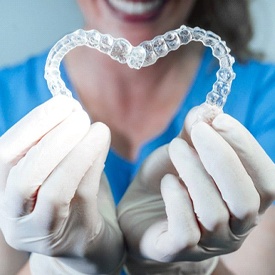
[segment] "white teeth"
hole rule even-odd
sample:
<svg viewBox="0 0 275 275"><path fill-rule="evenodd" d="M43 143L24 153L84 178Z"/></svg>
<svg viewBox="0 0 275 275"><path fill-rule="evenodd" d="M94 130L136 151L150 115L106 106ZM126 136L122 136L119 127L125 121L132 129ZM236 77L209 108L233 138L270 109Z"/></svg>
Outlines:
<svg viewBox="0 0 275 275"><path fill-rule="evenodd" d="M152 11L160 6L162 2L162 0L154 0L146 2L135 2L124 0L109 0L110 4L115 8L125 13L127 13L133 15L139 15L147 13Z"/></svg>

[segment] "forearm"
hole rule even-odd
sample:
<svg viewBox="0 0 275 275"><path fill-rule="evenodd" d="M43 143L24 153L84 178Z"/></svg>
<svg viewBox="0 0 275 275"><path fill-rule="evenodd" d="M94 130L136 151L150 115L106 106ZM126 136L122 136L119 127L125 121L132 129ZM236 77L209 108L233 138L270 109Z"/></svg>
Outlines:
<svg viewBox="0 0 275 275"><path fill-rule="evenodd" d="M16 275L31 275L30 264L28 260L26 263Z"/></svg>
<svg viewBox="0 0 275 275"><path fill-rule="evenodd" d="M224 263L222 259L219 259L218 263L215 269L211 275L235 275L235 273L230 270L229 269Z"/></svg>
<svg viewBox="0 0 275 275"><path fill-rule="evenodd" d="M255 275L260 274L265 274L270 275L274 274L275 266L274 256L275 252L275 206L271 206L262 217L261 222L257 225L244 242L240 249L237 250L237 251L220 257L219 265L217 267L217 271L222 270L218 268L222 267L226 270L232 271L229 274L234 274L238 275L247 274ZM225 271L219 273L215 271L214 275L222 274L226 274Z"/></svg>
<svg viewBox="0 0 275 275"><path fill-rule="evenodd" d="M1 265L0 271L0 275L12 274L16 274L26 262L27 261L29 257L29 253L21 251L18 251L10 247L6 242L0 230L0 256L1 254L0 261L0 267Z"/></svg>

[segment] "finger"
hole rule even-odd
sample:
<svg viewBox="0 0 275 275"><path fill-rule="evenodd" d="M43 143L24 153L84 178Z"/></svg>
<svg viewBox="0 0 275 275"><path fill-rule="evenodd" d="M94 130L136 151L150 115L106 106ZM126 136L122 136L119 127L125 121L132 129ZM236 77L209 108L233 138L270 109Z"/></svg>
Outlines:
<svg viewBox="0 0 275 275"><path fill-rule="evenodd" d="M0 183L5 182L10 168L18 162L27 152L31 147L39 141L42 137L65 119L74 111L81 108L79 104L76 101L64 96L56 96L34 109L11 128L0 138Z"/></svg>
<svg viewBox="0 0 275 275"><path fill-rule="evenodd" d="M203 122L200 122L193 126L191 133L192 141L207 172L211 175L220 191L223 198L227 205L231 214L235 217L231 221L231 227L234 232L240 234L254 226L256 216L257 216L259 208L259 196L250 177L247 173L236 153L228 143L216 132L207 124Z"/></svg>
<svg viewBox="0 0 275 275"><path fill-rule="evenodd" d="M199 122L202 121L210 125L214 119L218 114L222 113L221 109L214 106L208 105L210 104L203 103L202 105L196 106L189 111L185 119L184 126L180 135L180 137L187 141L188 145L192 145L192 141L190 136L191 134L191 130L193 126L194 125Z"/></svg>
<svg viewBox="0 0 275 275"><path fill-rule="evenodd" d="M177 177L168 173L161 181L161 191L165 206L167 217L167 222L156 223L148 229L145 233L141 243L141 248L143 252L153 259L166 262L173 260L173 259L178 252L184 249L194 247L199 242L200 236L200 232L193 210L191 201L187 191L183 185L181 185Z"/></svg>
<svg viewBox="0 0 275 275"><path fill-rule="evenodd" d="M89 170L85 175L81 183L78 188L77 193L82 199L85 203L89 203L91 196L96 197L98 193L100 179L104 168L104 164L109 150L110 142L111 137L109 128L105 124L97 122L92 125L90 131L90 139L87 144L83 146L83 151L87 145L86 150L91 150L90 154L91 154L90 158L92 161L92 165L90 165Z"/></svg>
<svg viewBox="0 0 275 275"><path fill-rule="evenodd" d="M97 198L97 205L98 211L105 221L114 228L118 231L120 231L120 229L118 223L117 211L112 193L107 177L103 172L101 175L99 188Z"/></svg>
<svg viewBox="0 0 275 275"><path fill-rule="evenodd" d="M105 161L109 146L110 140L110 133L108 127L101 123L94 123L85 137L79 143L62 161L54 170L49 177L44 183L39 190L36 205L34 209L34 213L38 218L43 216L43 222L48 224L55 220L60 224L68 216L70 208L74 206L70 203L74 197L74 203L78 204L77 209L78 216L89 217L93 220L98 216L96 204L97 202L96 198L101 174L103 170ZM79 188L76 197L75 194L78 186ZM82 220L89 221L89 218Z"/></svg>
<svg viewBox="0 0 275 275"><path fill-rule="evenodd" d="M192 148L183 140L179 138L175 138L170 144L169 149L169 154L175 167L178 172L179 176L187 187L189 195L190 195L197 218L203 228L209 232L215 232L216 235L218 230L223 228L228 225L229 215L227 208L220 195L220 193L212 179L203 166L198 155L193 148Z"/></svg>
<svg viewBox="0 0 275 275"><path fill-rule="evenodd" d="M21 158L33 144L37 143L43 136L66 118L74 111L81 108L76 101L64 96L57 96L52 98L43 104L39 106L34 109L24 117L4 134L0 139L1 158L5 159L6 162L15 161Z"/></svg>
<svg viewBox="0 0 275 275"><path fill-rule="evenodd" d="M114 207L112 195L108 183L107 178L102 174L104 169L106 158L109 150L110 142L110 131L108 127L102 123L98 124L95 130L97 132L93 139L97 139L93 143L99 152L93 162L91 166L80 183L76 193L81 202L81 207L86 216L90 218L87 220L89 228L97 225L100 218L99 216L100 214L106 217L110 216L111 212L116 216L114 212L115 207Z"/></svg>
<svg viewBox="0 0 275 275"><path fill-rule="evenodd" d="M275 198L275 166L272 160L268 156L256 140L248 130L236 120L228 115L224 114L216 117L212 124L214 129L229 143L238 155L245 168L252 179L261 197L261 206L260 210L261 212L265 210Z"/></svg>
<svg viewBox="0 0 275 275"><path fill-rule="evenodd" d="M163 179L161 183L161 191L163 199L165 204L167 217L168 221L168 230L169 238L175 238L175 242L177 243L181 240L185 246L181 245L180 244L181 250L183 246L190 247L194 246L199 241L200 237L200 233L194 213L192 203L188 193L185 187L179 182L178 178L173 175L166 175Z"/></svg>
<svg viewBox="0 0 275 275"><path fill-rule="evenodd" d="M48 133L35 145L27 153L10 171L5 192L5 199L8 213L12 216L24 215L29 212L32 203L38 189L55 168L85 135L88 131L90 124L89 118L83 110L75 111L67 118Z"/></svg>

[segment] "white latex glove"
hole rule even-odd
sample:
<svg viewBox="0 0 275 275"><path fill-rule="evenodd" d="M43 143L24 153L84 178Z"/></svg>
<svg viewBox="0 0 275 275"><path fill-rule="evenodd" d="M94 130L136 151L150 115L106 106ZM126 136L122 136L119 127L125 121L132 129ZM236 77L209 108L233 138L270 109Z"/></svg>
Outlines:
<svg viewBox="0 0 275 275"><path fill-rule="evenodd" d="M106 178L101 176L110 142L110 131L103 123L95 123L90 126L90 121L87 115L76 101L62 96L57 96L38 107L20 121L0 138L0 225L8 244L17 249L41 254L33 254L31 261L31 269L34 274L112 274L122 265L123 251L122 235L117 224L115 209ZM100 179L102 184L98 195ZM101 199L98 203L97 196Z"/></svg>
<svg viewBox="0 0 275 275"><path fill-rule="evenodd" d="M275 167L273 163L250 133L238 122L230 116L223 114L217 115L211 126L204 122L196 122L200 108L192 109L186 120L186 129L190 136L183 135L187 140L192 141L194 148L189 145L183 138L176 138L168 145L158 149L148 158L122 200L118 209L120 225L125 237L131 258L126 264L132 274L138 274L134 266L138 266L140 272L150 268L152 274L177 274L181 271L187 274L210 274L215 266L211 260L216 256L234 251L239 248L250 231L257 223L259 217L270 204L275 196ZM192 271L191 263L185 261L199 261ZM178 262L174 264L162 264L168 262Z"/></svg>

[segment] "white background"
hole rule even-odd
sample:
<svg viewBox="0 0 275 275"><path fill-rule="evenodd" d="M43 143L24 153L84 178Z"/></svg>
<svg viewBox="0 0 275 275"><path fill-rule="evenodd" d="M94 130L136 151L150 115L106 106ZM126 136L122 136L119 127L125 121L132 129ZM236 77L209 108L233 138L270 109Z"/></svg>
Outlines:
<svg viewBox="0 0 275 275"><path fill-rule="evenodd" d="M83 22L80 12L74 0L0 0L0 66L16 63L26 58L43 50L48 49L65 34L81 27ZM255 27L255 37L251 44L252 48L262 50L266 55L266 59L270 61L275 61L275 0L250 0L251 4L252 15Z"/></svg>

